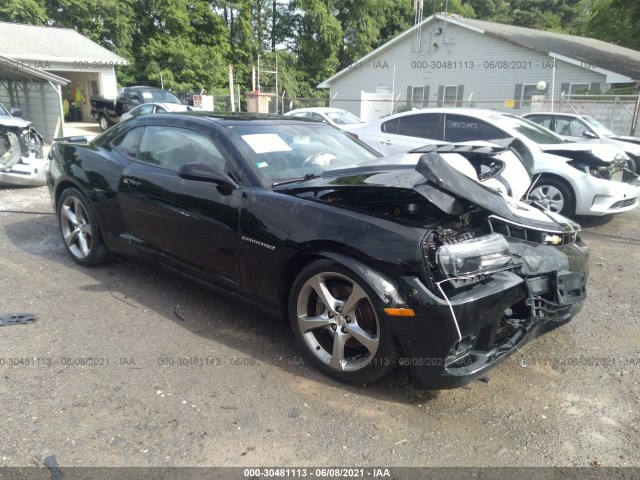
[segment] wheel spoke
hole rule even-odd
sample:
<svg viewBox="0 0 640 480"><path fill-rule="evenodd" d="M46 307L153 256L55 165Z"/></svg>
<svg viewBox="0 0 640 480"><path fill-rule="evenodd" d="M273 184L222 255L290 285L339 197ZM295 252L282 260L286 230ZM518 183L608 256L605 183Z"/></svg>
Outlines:
<svg viewBox="0 0 640 480"><path fill-rule="evenodd" d="M337 306L341 304L338 300L333 297L325 283L325 279L322 275L317 275L309 279L308 283L313 289L316 293L322 302L330 311L335 312Z"/></svg>
<svg viewBox="0 0 640 480"><path fill-rule="evenodd" d="M376 352L379 344L379 339L362 329L359 325L355 324L351 324L346 326L346 330L348 334L349 334L364 346L373 356Z"/></svg>
<svg viewBox="0 0 640 480"><path fill-rule="evenodd" d="M298 315L298 323L301 333L306 333L312 330L320 328L335 323L327 317L320 316L310 317L306 315Z"/></svg>
<svg viewBox="0 0 640 480"><path fill-rule="evenodd" d="M68 219L68 221L75 225L78 223L75 213L71 210L70 206L66 205L63 205L62 211L64 216Z"/></svg>
<svg viewBox="0 0 640 480"><path fill-rule="evenodd" d="M354 311L359 302L367 297L367 296L363 289L358 285L354 283L352 287L352 291L350 295L344 303L342 307L342 314L346 315Z"/></svg>
<svg viewBox="0 0 640 480"><path fill-rule="evenodd" d="M333 341L333 349L331 358L328 364L335 369L340 370L344 370L347 363L344 357L344 353L345 343L348 338L348 335L343 334L339 331L336 331Z"/></svg>
<svg viewBox="0 0 640 480"><path fill-rule="evenodd" d="M87 238L85 234L80 232L78 236L79 246L81 250L84 255L87 255L89 251L89 244Z"/></svg>
<svg viewBox="0 0 640 480"><path fill-rule="evenodd" d="M77 220L77 223L82 224L82 223L86 223L85 213L82 204L76 199L74 199L74 208Z"/></svg>
<svg viewBox="0 0 640 480"><path fill-rule="evenodd" d="M64 235L64 239L67 246L70 246L76 242L78 237L79 231L78 229L71 230L68 234Z"/></svg>

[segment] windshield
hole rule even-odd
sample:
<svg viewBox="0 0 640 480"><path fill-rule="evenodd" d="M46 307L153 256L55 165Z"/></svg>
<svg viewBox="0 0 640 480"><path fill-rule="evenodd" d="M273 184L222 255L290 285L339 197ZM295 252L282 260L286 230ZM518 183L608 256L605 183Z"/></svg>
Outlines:
<svg viewBox="0 0 640 480"><path fill-rule="evenodd" d="M501 114L497 119L501 125L505 126L513 130L526 137L530 140L538 144L563 144L567 142L564 139L551 131L533 122L518 116L507 114Z"/></svg>
<svg viewBox="0 0 640 480"><path fill-rule="evenodd" d="M324 172L353 165L368 160L380 157L378 153L349 135L328 125L297 122L293 124L270 124L229 126L226 130L233 142L247 160L249 165L259 176L268 178L271 183L303 178L308 175L320 175Z"/></svg>
<svg viewBox="0 0 640 480"><path fill-rule="evenodd" d="M582 119L594 130L600 135L606 137L613 137L617 135L608 129L599 122L593 118L588 116L583 116Z"/></svg>
<svg viewBox="0 0 640 480"><path fill-rule="evenodd" d="M326 116L337 125L344 125L357 124L364 123L357 117L349 112L341 112L338 111L334 112L327 112Z"/></svg>
<svg viewBox="0 0 640 480"><path fill-rule="evenodd" d="M182 104L182 102L174 95L170 92L165 91L161 90L141 90L141 96L144 100L144 103L156 102L159 103L173 103Z"/></svg>
<svg viewBox="0 0 640 480"><path fill-rule="evenodd" d="M11 116L9 111L1 104L0 105L0 116Z"/></svg>

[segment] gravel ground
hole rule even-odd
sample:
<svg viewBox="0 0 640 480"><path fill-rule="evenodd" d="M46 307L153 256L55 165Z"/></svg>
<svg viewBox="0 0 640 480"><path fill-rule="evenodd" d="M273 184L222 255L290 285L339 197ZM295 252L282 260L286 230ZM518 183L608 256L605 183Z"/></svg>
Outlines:
<svg viewBox="0 0 640 480"><path fill-rule="evenodd" d="M45 458L54 455L61 467L80 466L556 466L640 466L640 334L637 304L640 260L640 209L611 218L583 219L584 239L592 249L589 299L576 320L529 344L489 374L488 380L450 391L422 392L414 390L403 370L367 387L348 387L332 381L301 362L287 326L237 301L127 258L93 269L76 266L64 251L46 188L0 189L0 312L38 313L37 322L0 328L0 466L42 466ZM182 357L202 361L203 365L178 365Z"/></svg>

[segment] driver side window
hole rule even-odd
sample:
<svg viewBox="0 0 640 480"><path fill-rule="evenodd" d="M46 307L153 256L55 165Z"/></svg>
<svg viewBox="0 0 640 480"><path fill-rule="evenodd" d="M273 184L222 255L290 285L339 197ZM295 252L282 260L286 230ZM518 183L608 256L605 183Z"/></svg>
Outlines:
<svg viewBox="0 0 640 480"><path fill-rule="evenodd" d="M142 162L156 165L176 171L184 164L198 162L213 163L223 170L225 169L226 161L223 155L211 139L205 135L190 129L165 126L147 126L144 131L138 150L137 159Z"/></svg>

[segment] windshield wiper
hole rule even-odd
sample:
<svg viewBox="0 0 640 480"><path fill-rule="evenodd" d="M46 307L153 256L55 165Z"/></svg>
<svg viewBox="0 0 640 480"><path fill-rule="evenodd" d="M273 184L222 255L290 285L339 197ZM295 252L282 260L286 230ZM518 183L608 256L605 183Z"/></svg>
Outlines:
<svg viewBox="0 0 640 480"><path fill-rule="evenodd" d="M321 175L316 174L312 173L310 173L301 178L290 179L272 183L272 186L279 186L285 184L300 182L309 180L317 178L320 178Z"/></svg>

